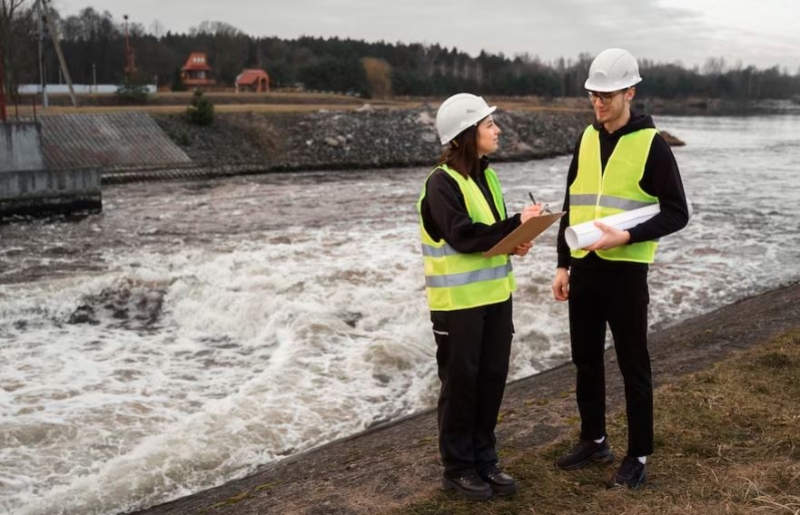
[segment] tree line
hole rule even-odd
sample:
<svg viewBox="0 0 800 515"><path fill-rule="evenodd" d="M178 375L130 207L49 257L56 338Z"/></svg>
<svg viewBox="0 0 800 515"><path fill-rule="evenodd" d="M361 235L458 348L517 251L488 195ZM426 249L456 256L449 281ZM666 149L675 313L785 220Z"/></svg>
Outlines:
<svg viewBox="0 0 800 515"><path fill-rule="evenodd" d="M147 27L134 22L127 26L130 44L136 52L137 81L180 89L180 70L191 52L205 52L218 84L232 86L237 75L245 68L262 68L267 71L273 88L301 88L306 90L345 93L368 97L411 96L445 96L457 91L469 91L489 96L515 96L568 97L585 95L583 85L592 57L585 52L574 59L561 58L548 63L526 53L512 57L482 52L475 58L465 52L435 44L371 42L350 39L305 37L290 39L251 36L224 22L204 22L185 33L167 32L158 21ZM643 95L670 99L696 97L743 100L799 98L800 92L800 69L793 74L778 67L759 69L739 63L730 65L720 58L709 58L702 67L687 68L675 63L662 63L644 59L640 61L640 72L646 79L638 88ZM54 10L50 13L56 22L59 38L73 81L77 83L121 83L130 78L125 75L125 22L115 20L111 14L88 7L76 15L62 17ZM13 17L5 22L0 18L0 56L5 64L7 89L13 96L15 84L39 83L38 38L32 0L0 0L4 6L9 2L16 5ZM60 79L58 64L49 37L45 41L44 72L48 83L58 83Z"/></svg>

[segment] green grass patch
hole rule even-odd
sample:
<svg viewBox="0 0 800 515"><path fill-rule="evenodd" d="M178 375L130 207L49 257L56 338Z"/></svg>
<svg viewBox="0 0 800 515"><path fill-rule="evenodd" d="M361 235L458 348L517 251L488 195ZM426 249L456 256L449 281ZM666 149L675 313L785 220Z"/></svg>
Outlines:
<svg viewBox="0 0 800 515"><path fill-rule="evenodd" d="M390 513L419 515L526 514L687 514L710 515L763 514L800 515L800 333L798 329L760 347L733 356L710 370L686 376L657 390L655 397L656 452L648 461L648 482L638 490L606 489L605 484L614 470L612 466L600 466L572 472L554 469L553 460L570 448L578 431L545 447L508 450L503 458L507 471L517 478L520 492L510 499L499 498L484 502L468 502L442 490L423 502ZM627 437L624 411L611 414L608 421L609 439L618 458L624 454Z"/></svg>

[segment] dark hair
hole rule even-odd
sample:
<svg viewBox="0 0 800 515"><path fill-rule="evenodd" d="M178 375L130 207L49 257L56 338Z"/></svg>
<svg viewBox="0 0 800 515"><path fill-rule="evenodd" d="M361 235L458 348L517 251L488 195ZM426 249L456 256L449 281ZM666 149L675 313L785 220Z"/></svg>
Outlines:
<svg viewBox="0 0 800 515"><path fill-rule="evenodd" d="M477 148L477 123L457 135L449 144L440 156L437 162L437 166L445 164L462 174L462 175L476 177L481 168L481 160Z"/></svg>

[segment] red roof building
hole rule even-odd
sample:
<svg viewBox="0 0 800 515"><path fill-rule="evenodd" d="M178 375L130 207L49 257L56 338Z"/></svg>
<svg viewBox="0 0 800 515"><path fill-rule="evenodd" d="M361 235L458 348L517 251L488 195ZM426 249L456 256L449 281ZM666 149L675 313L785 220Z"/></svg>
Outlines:
<svg viewBox="0 0 800 515"><path fill-rule="evenodd" d="M265 92L269 92L269 75L264 70L258 69L245 69L237 77L235 83L237 92L242 91Z"/></svg>
<svg viewBox="0 0 800 515"><path fill-rule="evenodd" d="M203 86L214 85L216 81L209 77L211 69L207 62L206 53L194 52L189 57L181 70L181 77L185 86Z"/></svg>

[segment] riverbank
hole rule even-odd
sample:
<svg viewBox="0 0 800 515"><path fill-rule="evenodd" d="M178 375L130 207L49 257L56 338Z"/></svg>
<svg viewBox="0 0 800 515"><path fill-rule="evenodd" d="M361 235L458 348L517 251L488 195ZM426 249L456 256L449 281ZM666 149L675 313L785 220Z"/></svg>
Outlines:
<svg viewBox="0 0 800 515"><path fill-rule="evenodd" d="M431 105L409 109L378 109L365 105L358 109L343 111L322 109L310 112L218 112L212 125L203 127L190 124L183 114L151 114L166 133L197 165L207 167L251 167L255 170L266 171L401 167L431 165L442 151L434 127L436 111ZM492 157L497 161L522 161L570 153L579 134L592 119L591 111L581 112L498 110L495 117L503 131L501 149Z"/></svg>
<svg viewBox="0 0 800 515"><path fill-rule="evenodd" d="M435 413L430 410L315 449L272 465L246 478L137 513L141 515L218 514L257 514L496 513L518 513L524 508L532 513L593 512L611 505L618 513L739 513L780 509L783 503L796 511L800 456L791 437L771 433L776 426L796 435L800 414L785 399L796 399L800 361L797 351L800 326L800 283L794 283L679 323L651 335L651 353L656 387L656 452L649 464L650 482L639 492L609 492L602 487L611 469L595 469L571 475L557 472L547 465L574 440L578 426L573 396L574 371L569 364L508 385L498 428L501 460L519 480L521 492L516 498L471 505L440 492ZM607 355L611 443L618 455L624 452L622 386L612 350ZM737 351L750 353L715 368ZM755 455L761 447L770 450L771 456ZM788 494L776 494L775 482ZM688 488L699 481L699 489Z"/></svg>
<svg viewBox="0 0 800 515"><path fill-rule="evenodd" d="M44 119L79 113L107 116L124 111L143 111L159 125L151 137L168 137L184 155L182 160L163 164L122 162L113 158L120 148L140 149L143 156L153 148L139 137L131 138L131 145L120 147L118 140L106 148L92 138L95 148L88 154L102 156L107 160L102 179L104 184L157 180L210 178L281 171L328 170L430 166L442 151L435 130L436 102L418 98L366 103L357 98L332 95L209 96L218 101L214 122L207 126L192 125L185 115L184 97L177 95L158 96L150 106L111 106L102 104L102 98L92 98L98 105L90 105L78 111L73 108L53 107ZM579 135L594 117L585 99L498 98L495 118L503 131L500 148L492 157L494 161L524 161L570 154ZM736 106L720 101L703 100L667 101L637 100L635 108L640 112L659 114L722 114L735 111Z"/></svg>

